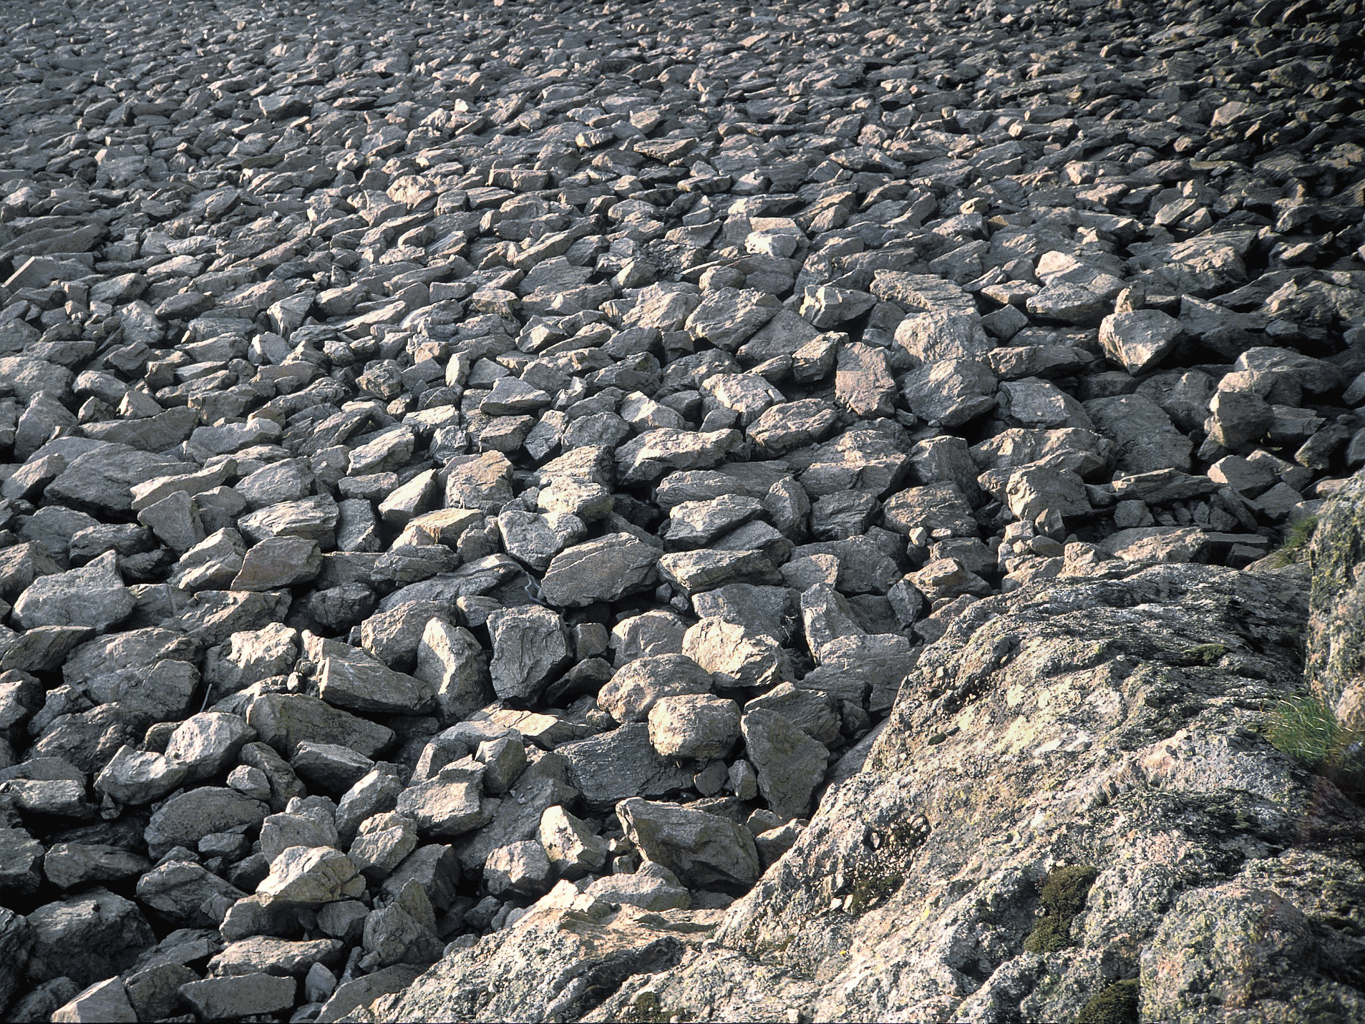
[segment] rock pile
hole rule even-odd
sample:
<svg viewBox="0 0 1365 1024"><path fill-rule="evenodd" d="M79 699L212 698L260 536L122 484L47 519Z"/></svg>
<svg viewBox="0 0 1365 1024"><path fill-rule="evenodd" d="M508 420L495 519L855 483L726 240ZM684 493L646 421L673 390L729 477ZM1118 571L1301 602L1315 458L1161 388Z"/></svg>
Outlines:
<svg viewBox="0 0 1365 1024"><path fill-rule="evenodd" d="M729 905L801 838L820 799L859 771L920 652L1007 593L1081 577L1122 579L1155 563L1253 564L1365 462L1365 128L1361 115L1359 3L852 4L787 3L740 13L725 4L342 2L123 4L14 0L0 22L0 292L0 1005L10 1020L335 1019L407 985L430 964L544 905L707 914ZM676 957L675 938L633 949L631 971Z"/></svg>

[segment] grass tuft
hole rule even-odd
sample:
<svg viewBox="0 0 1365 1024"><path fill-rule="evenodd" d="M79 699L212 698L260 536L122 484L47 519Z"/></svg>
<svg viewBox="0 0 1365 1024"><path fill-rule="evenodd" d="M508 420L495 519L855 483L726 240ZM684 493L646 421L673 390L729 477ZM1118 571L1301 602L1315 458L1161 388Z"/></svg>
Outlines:
<svg viewBox="0 0 1365 1024"><path fill-rule="evenodd" d="M1345 794L1356 799L1365 798L1365 729L1343 727L1330 707L1319 695L1305 691L1282 702L1272 713L1266 727L1267 740L1278 750L1335 783Z"/></svg>
<svg viewBox="0 0 1365 1024"><path fill-rule="evenodd" d="M1274 566L1281 567L1300 561L1306 556L1309 544L1318 524L1318 516L1309 515L1292 523L1286 528L1283 545L1268 556Z"/></svg>

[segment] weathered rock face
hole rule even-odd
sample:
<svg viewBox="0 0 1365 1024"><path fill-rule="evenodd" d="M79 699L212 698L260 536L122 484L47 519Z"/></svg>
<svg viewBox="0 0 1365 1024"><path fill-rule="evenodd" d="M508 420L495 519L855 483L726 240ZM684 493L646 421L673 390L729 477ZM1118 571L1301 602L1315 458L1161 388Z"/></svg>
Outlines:
<svg viewBox="0 0 1365 1024"><path fill-rule="evenodd" d="M1322 793L1364 791L1360 510L1365 449L1365 139L1361 0L783 2L755 9L709 0L225 4L11 0L0 14L0 907L0 1019L335 1019L395 992L442 957L455 1011L419 985L412 1012L431 1017L911 1016L993 1020L1236 1017L1242 1004L1353 1013L1354 958L1347 805L1324 796L1294 831L1281 820L1309 783L1252 733L1298 671L1284 644L1309 593L1307 687L1292 706L1312 718ZM633 977L659 970L669 999Z"/></svg>
<svg viewBox="0 0 1365 1024"><path fill-rule="evenodd" d="M406 993L377 1003L356 1020L411 1020L448 1005L477 1020L503 1015L546 1019L572 1004L587 1021L624 1019L645 1012L704 1020L839 1019L1068 1020L1095 1011L1096 1002L1134 1003L1122 1019L1189 1021L1220 1019L1291 1020L1307 1004L1343 1020L1365 1011L1365 994L1349 965L1359 959L1365 810L1270 746L1263 734L1265 709L1292 691L1307 600L1290 575L1162 565L1120 579L1056 581L978 603L922 654L863 770L831 793L793 846L715 926L713 912L692 912L694 925L713 937L702 950L682 950L677 965L637 967L614 994L587 1013L570 979L622 945L638 953L672 934L601 907L599 922L545 900L524 920L470 951L453 954ZM479 980L504 970L511 979L492 1004L468 1001ZM558 936L541 971L527 972L525 951L549 935Z"/></svg>

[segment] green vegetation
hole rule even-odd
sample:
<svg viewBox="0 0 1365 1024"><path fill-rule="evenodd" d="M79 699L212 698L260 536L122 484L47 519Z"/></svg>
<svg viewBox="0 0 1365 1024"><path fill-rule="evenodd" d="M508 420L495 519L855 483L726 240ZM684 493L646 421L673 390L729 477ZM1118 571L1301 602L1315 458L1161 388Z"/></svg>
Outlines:
<svg viewBox="0 0 1365 1024"><path fill-rule="evenodd" d="M1033 931L1024 941L1024 950L1042 954L1054 952L1072 945L1070 930L1073 919L1081 912L1098 872L1092 866L1074 866L1055 869L1046 877L1040 892L1043 916Z"/></svg>
<svg viewBox="0 0 1365 1024"><path fill-rule="evenodd" d="M1220 643L1208 643L1197 645L1182 651L1179 657L1179 664L1186 666L1215 666L1231 649L1228 645Z"/></svg>
<svg viewBox="0 0 1365 1024"><path fill-rule="evenodd" d="M1305 691L1281 703L1272 713L1265 729L1268 741L1277 749L1333 782L1347 795L1357 799L1365 798L1365 729L1345 727L1338 721L1331 707L1315 693Z"/></svg>
<svg viewBox="0 0 1365 1024"><path fill-rule="evenodd" d="M637 994L622 1015L621 1020L630 1024L669 1024L674 1021L686 1021L692 1019L691 1011L685 1007L674 1010L665 1009L657 993L650 989L644 989Z"/></svg>
<svg viewBox="0 0 1365 1024"><path fill-rule="evenodd" d="M1129 979L1112 984L1099 992L1088 1001L1077 1016L1075 1024L1137 1024L1139 1017L1139 984L1137 979Z"/></svg>
<svg viewBox="0 0 1365 1024"><path fill-rule="evenodd" d="M1307 516L1291 524L1286 528L1284 543L1269 556L1273 565L1281 567L1301 560L1306 556L1308 547L1318 522L1317 516Z"/></svg>

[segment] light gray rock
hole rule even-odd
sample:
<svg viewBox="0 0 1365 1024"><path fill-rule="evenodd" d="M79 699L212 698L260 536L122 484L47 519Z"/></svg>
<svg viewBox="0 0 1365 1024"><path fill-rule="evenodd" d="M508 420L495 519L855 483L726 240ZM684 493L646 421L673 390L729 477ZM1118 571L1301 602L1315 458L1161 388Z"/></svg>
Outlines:
<svg viewBox="0 0 1365 1024"><path fill-rule="evenodd" d="M668 695L658 699L648 713L649 740L657 752L665 757L706 761L727 756L740 734L740 708L734 701L705 694Z"/></svg>
<svg viewBox="0 0 1365 1024"><path fill-rule="evenodd" d="M616 601L624 596L651 588L657 579L656 566L660 552L629 534L615 533L588 542L571 546L553 556L541 584L541 593L548 603L557 607L583 607L596 601Z"/></svg>
<svg viewBox="0 0 1365 1024"><path fill-rule="evenodd" d="M620 723L645 721L652 706L662 698L682 694L700 694L709 692L712 685L711 675L691 658L681 654L645 655L632 660L618 670L597 694L597 704Z"/></svg>
<svg viewBox="0 0 1365 1024"><path fill-rule="evenodd" d="M687 886L700 888L746 886L756 880L761 870L752 835L747 828L725 818L696 809L633 798L619 802L616 811L626 835L653 862L669 869Z"/></svg>
<svg viewBox="0 0 1365 1024"><path fill-rule="evenodd" d="M718 618L711 617L702 619L687 629L683 639L683 653L712 675L715 686L724 689L746 688L761 689L790 677L792 671L788 655L779 642L770 636L750 633L744 627Z"/></svg>
<svg viewBox="0 0 1365 1024"><path fill-rule="evenodd" d="M94 789L125 805L140 805L150 803L169 793L180 785L188 773L188 767L153 751L142 751L126 745L121 747L94 780Z"/></svg>
<svg viewBox="0 0 1365 1024"><path fill-rule="evenodd" d="M773 710L760 709L745 713L741 723L748 759L757 767L759 789L772 811L784 819L806 816L813 790L824 780L829 750L784 716Z"/></svg>
<svg viewBox="0 0 1365 1024"><path fill-rule="evenodd" d="M53 1012L50 1019L55 1022L132 1022L136 1022L138 1018L126 994L122 980L112 978L94 984L82 991L73 999Z"/></svg>
<svg viewBox="0 0 1365 1024"><path fill-rule="evenodd" d="M102 632L126 618L133 611L135 600L124 584L118 569L118 556L113 552L108 552L81 568L38 577L19 597L14 606L15 619L26 629L42 626L87 626Z"/></svg>
<svg viewBox="0 0 1365 1024"><path fill-rule="evenodd" d="M313 966L335 965L344 952L344 945L336 939L289 940L271 936L254 936L227 945L208 962L209 972L221 976L236 976L258 973L299 977L308 974Z"/></svg>
<svg viewBox="0 0 1365 1024"><path fill-rule="evenodd" d="M396 805L397 812L414 821L423 835L447 838L460 836L489 823L496 808L491 802L481 798L481 787L478 780L470 781L466 773L457 768L443 770L430 780L407 787L398 798Z"/></svg>
<svg viewBox="0 0 1365 1024"><path fill-rule="evenodd" d="M364 880L349 856L334 848L322 847L292 846L285 849L271 863L269 875L258 886L257 895L264 898L267 905L315 907L327 903L355 898L365 890Z"/></svg>
<svg viewBox="0 0 1365 1024"><path fill-rule="evenodd" d="M440 713L446 721L462 719L487 704L492 697L491 681L483 650L474 635L462 627L456 627L434 616L426 622L418 648L413 676L433 688L436 703Z"/></svg>
<svg viewBox="0 0 1365 1024"><path fill-rule="evenodd" d="M495 849L489 856L484 866L484 884L492 895L512 894L538 896L549 890L553 869L544 847L539 841L527 840Z"/></svg>
<svg viewBox="0 0 1365 1024"><path fill-rule="evenodd" d="M320 672L318 680L318 697L332 706L369 714L380 713L418 714L430 708L434 701L432 687L424 681L393 670L364 651L332 641L324 641L320 648Z"/></svg>
<svg viewBox="0 0 1365 1024"><path fill-rule="evenodd" d="M203 1019L215 1020L281 1012L293 1006L298 988L296 979L263 973L253 973L211 978L184 984L179 991L181 998Z"/></svg>
<svg viewBox="0 0 1365 1024"><path fill-rule="evenodd" d="M174 730L165 749L166 759L184 766L186 770L185 778L193 783L218 775L236 762L237 755L244 744L256 738L256 732L239 715L211 711L193 715Z"/></svg>
<svg viewBox="0 0 1365 1024"><path fill-rule="evenodd" d="M602 870L606 863L609 850L608 843L589 828L587 824L560 806L547 807L540 818L538 838L550 865L558 875L571 881Z"/></svg>
<svg viewBox="0 0 1365 1024"><path fill-rule="evenodd" d="M915 415L931 423L955 428L995 408L996 377L985 366L974 359L935 359L906 374L900 382L901 392L906 405Z"/></svg>
<svg viewBox="0 0 1365 1024"><path fill-rule="evenodd" d="M648 725L638 721L592 737L565 743L554 751L568 762L568 779L591 808L610 807L620 800L637 795L656 797L680 791L690 784L691 776L655 751L650 742Z"/></svg>
<svg viewBox="0 0 1365 1024"><path fill-rule="evenodd" d="M497 612L488 619L494 652L489 667L492 686L499 698L506 700L531 701L537 698L544 688L566 665L573 653L570 638L560 616L551 609L538 606L527 606Z"/></svg>
<svg viewBox="0 0 1365 1024"><path fill-rule="evenodd" d="M1135 376L1153 368L1167 355L1175 349L1182 331L1181 322L1158 309L1140 309L1106 316L1100 326L1099 340L1106 356L1114 363Z"/></svg>

